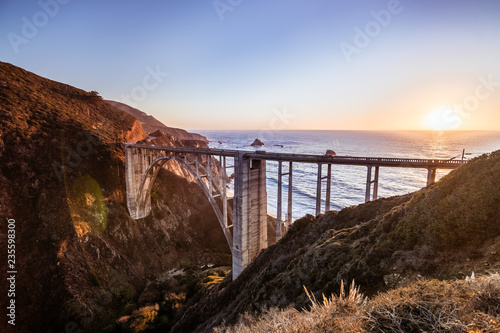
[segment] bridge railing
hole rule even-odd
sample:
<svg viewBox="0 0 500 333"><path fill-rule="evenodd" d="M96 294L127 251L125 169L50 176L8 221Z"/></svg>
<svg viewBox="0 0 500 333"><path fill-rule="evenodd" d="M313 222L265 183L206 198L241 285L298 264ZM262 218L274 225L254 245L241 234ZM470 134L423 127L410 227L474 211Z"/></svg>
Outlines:
<svg viewBox="0 0 500 333"><path fill-rule="evenodd" d="M207 155L233 157L238 153L242 152L251 157L267 160L284 161L291 161L309 163L340 164L347 162L353 162L357 164L375 165L379 164L400 164L403 168L405 165L416 166L421 165L422 167L437 166L448 166L454 168L459 166L467 162L466 160L434 159L397 158L375 157L339 156L287 153L278 153L262 151L244 151L227 149L197 148L170 147L160 146L138 145L134 144L133 147L176 153L200 154Z"/></svg>
<svg viewBox="0 0 500 333"><path fill-rule="evenodd" d="M459 160L455 160L433 159L418 159L396 158L386 158L366 157L362 157L340 156L331 157L335 160L355 161L378 162L390 162L413 163L420 163L424 164L428 163L437 164L444 164L461 165L466 161Z"/></svg>

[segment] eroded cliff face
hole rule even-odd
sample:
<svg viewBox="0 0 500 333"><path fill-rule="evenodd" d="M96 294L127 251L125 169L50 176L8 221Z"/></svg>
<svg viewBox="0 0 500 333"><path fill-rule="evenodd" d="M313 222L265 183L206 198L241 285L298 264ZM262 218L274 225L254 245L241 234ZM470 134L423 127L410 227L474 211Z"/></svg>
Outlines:
<svg viewBox="0 0 500 333"><path fill-rule="evenodd" d="M128 105L115 101L107 100L107 102L114 106L138 119L146 132L154 136L153 132L160 131L167 135L184 142L190 141L207 142L206 137L196 133L190 133L185 130L177 128L170 127L165 125L153 117L138 109L132 107Z"/></svg>
<svg viewBox="0 0 500 333"><path fill-rule="evenodd" d="M141 140L148 137L136 119L102 100L98 95L43 78L6 63L0 63L0 113L0 217L16 219L17 316L16 332L62 332L68 324L86 331L95 331L113 322L120 313L126 313L149 283L164 274L183 265L230 265L230 252L215 215L202 191L193 180L178 176L184 174L174 162L169 163L169 168L160 172L153 190L153 214L144 219L136 221L131 219L126 209L123 152L120 142ZM6 252L6 224L0 226L1 250ZM1 317L1 326L7 331L6 318ZM1 293L6 294L5 284L1 284Z"/></svg>
<svg viewBox="0 0 500 333"><path fill-rule="evenodd" d="M137 141L144 140L147 136L141 124L138 120L134 120L134 121L130 130L126 133L125 138L126 142Z"/></svg>

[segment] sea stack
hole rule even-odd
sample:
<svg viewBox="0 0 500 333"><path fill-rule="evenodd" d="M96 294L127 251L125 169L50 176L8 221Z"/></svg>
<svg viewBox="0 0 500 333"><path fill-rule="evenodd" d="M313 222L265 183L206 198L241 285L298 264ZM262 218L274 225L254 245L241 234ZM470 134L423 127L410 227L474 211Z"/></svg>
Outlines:
<svg viewBox="0 0 500 333"><path fill-rule="evenodd" d="M253 143L252 142L251 146L264 146L264 144L261 140L257 139L255 139Z"/></svg>

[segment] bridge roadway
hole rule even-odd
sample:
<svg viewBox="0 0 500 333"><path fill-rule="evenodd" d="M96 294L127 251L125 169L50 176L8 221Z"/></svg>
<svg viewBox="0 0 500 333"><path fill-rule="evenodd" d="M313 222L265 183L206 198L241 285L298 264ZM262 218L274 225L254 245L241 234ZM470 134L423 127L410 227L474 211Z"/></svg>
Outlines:
<svg viewBox="0 0 500 333"><path fill-rule="evenodd" d="M370 201L371 191L371 186L373 183L373 199L376 199L378 195L378 176L380 167L424 168L428 170L427 181L427 186L431 185L435 182L436 172L437 169L455 169L465 163L465 160L427 159L397 158L365 157L341 156L303 154L283 153L279 153L260 151L250 151L240 150L192 148L160 147L141 145L133 145L141 148L181 153L233 157L238 153L242 153L247 157L251 159L262 160L268 160L282 162L318 163L318 178L331 180L331 164L344 165L364 166L368 167L365 197L365 202ZM328 165L328 175L325 177L321 177L321 166L324 164ZM281 172L283 164L279 163L279 176L285 176ZM316 213L319 214L319 207L320 201L318 199ZM371 178L372 174L372 166L375 170L374 179ZM331 203L326 202L328 211ZM328 181L327 185L328 189L330 185ZM292 166L290 163L290 171Z"/></svg>
<svg viewBox="0 0 500 333"><path fill-rule="evenodd" d="M260 151L233 150L229 149L197 148L189 148L160 146L138 145L131 145L131 147L170 152L205 155L233 157L238 153L243 153L247 156L253 159L309 163L336 164L366 166L403 167L422 168L454 169L465 163L465 160L425 159L393 158L366 157L338 156L305 154L279 153Z"/></svg>
<svg viewBox="0 0 500 333"><path fill-rule="evenodd" d="M246 266L258 255L259 251L267 247L267 216L266 161L278 161L277 219L276 230L277 240L292 223L292 201L293 163L314 163L318 164L316 199L316 215L322 212L322 182L326 179L326 193L324 210L329 212L331 204L332 165L350 165L367 167L365 202L378 198L379 167L421 168L428 169L427 186L435 183L436 169L456 169L467 161L461 160L396 158L362 157L280 153L272 152L201 148L187 148L145 145L125 143L127 202L131 216L136 219L143 218L151 212L150 190L155 177L162 164L169 160L175 160L191 173L201 186L208 198L215 212L226 237L233 256L233 278L237 277ZM234 168L234 195L232 207L227 203L230 199L227 193L226 172L228 168ZM288 184L287 221L282 220L282 195L283 179L288 175ZM283 162L288 164L288 171L283 173ZM323 176L323 165L327 165L327 175ZM227 158L233 161L233 165L227 166ZM373 186L373 196L370 195Z"/></svg>

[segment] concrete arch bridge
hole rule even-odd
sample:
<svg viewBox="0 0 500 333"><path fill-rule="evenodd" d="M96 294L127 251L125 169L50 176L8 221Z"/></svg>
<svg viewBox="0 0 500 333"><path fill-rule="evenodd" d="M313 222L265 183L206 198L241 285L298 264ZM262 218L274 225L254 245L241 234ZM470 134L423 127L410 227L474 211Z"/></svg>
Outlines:
<svg viewBox="0 0 500 333"><path fill-rule="evenodd" d="M378 176L380 167L427 168L427 186L435 183L436 169L455 169L467 161L460 160L381 158L299 154L269 153L262 151L249 151L214 149L184 148L152 146L127 143L125 147L125 159L127 204L131 218L140 219L149 215L151 211L151 200L150 193L156 175L166 161L175 160L196 179L207 197L218 219L232 253L232 264L233 280L237 277L260 252L268 246L267 219L266 161L278 161L277 217L276 230L277 239L281 238L281 230L291 225L293 200L292 195L293 169L294 163L314 163L318 164L316 200L316 215L322 212L322 186L326 179L326 194L324 211L330 210L331 201L332 165L336 164L366 166L367 170L365 201L378 198ZM284 222L282 218L282 180L288 175L288 197L287 204L288 218ZM234 193L232 206L228 203L231 197L227 189L226 169L234 168ZM288 164L287 173L283 172L283 163ZM326 175L323 175L323 165L326 165Z"/></svg>

